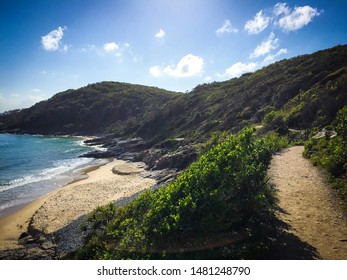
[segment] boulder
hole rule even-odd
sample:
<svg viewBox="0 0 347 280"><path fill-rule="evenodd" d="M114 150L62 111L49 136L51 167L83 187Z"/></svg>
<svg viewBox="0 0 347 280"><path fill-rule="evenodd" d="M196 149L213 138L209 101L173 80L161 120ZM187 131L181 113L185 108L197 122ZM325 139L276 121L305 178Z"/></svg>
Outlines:
<svg viewBox="0 0 347 280"><path fill-rule="evenodd" d="M183 149L180 151L166 154L157 160L156 164L153 168L154 170L157 169L175 169L182 170L188 167L192 162L196 160L197 156L195 149L191 148L187 148L189 149Z"/></svg>

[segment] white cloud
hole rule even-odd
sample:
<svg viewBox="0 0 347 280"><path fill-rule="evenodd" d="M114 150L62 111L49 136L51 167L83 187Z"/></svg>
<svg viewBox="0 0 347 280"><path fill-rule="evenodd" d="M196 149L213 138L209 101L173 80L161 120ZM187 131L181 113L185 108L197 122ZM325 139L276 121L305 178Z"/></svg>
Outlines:
<svg viewBox="0 0 347 280"><path fill-rule="evenodd" d="M149 69L150 74L155 77L158 77L166 75L167 76L183 78L188 77L198 76L202 74L204 64L203 59L197 56L191 55L193 54L189 54L185 56L176 64L178 65L170 65L163 68L163 67L158 66L154 66Z"/></svg>
<svg viewBox="0 0 347 280"><path fill-rule="evenodd" d="M277 57L282 55L288 53L288 50L284 48L280 49L276 54L269 54L263 61L264 66L270 63L274 62L274 61Z"/></svg>
<svg viewBox="0 0 347 280"><path fill-rule="evenodd" d="M281 49L277 52L275 56L277 56L288 53L288 50L284 48Z"/></svg>
<svg viewBox="0 0 347 280"><path fill-rule="evenodd" d="M287 5L287 3L277 3L274 7L273 13L275 16L279 16L283 14L286 15L288 15L290 13L290 9Z"/></svg>
<svg viewBox="0 0 347 280"><path fill-rule="evenodd" d="M266 29L270 22L270 17L265 16L264 17L263 12L261 9L252 20L247 21L244 28L250 34L257 34L261 32L265 29Z"/></svg>
<svg viewBox="0 0 347 280"><path fill-rule="evenodd" d="M110 43L106 43L103 45L103 49L107 52L112 52L119 49L119 45L114 42L108 42Z"/></svg>
<svg viewBox="0 0 347 280"><path fill-rule="evenodd" d="M165 31L160 28L159 32L157 32L154 36L159 39L160 39L164 38L166 34Z"/></svg>
<svg viewBox="0 0 347 280"><path fill-rule="evenodd" d="M86 45L79 49L78 48L78 52L88 53L92 52L96 52L97 51L97 47L95 45L91 44L86 44Z"/></svg>
<svg viewBox="0 0 347 280"><path fill-rule="evenodd" d="M48 97L42 94L25 94L27 95L20 94L22 95L18 94L15 93L7 95L0 93L0 112L4 112L10 110L18 109L27 108L35 104L36 103L46 99ZM28 90L34 92L36 92L33 90Z"/></svg>
<svg viewBox="0 0 347 280"><path fill-rule="evenodd" d="M279 44L278 41L280 40L277 38L275 38L275 34L272 32L271 32L268 38L258 45L250 56L250 58L256 58L260 56L262 56L269 53L277 48L278 48Z"/></svg>
<svg viewBox="0 0 347 280"><path fill-rule="evenodd" d="M114 58L120 63L121 63L126 59L128 55L132 55L132 51L130 47L130 44L126 42L117 44L117 43L113 41L114 42L108 42L102 45L102 47L100 46L91 45L87 45L87 47L80 49L80 52L90 53L94 53L101 57L108 57L109 55Z"/></svg>
<svg viewBox="0 0 347 280"><path fill-rule="evenodd" d="M225 33L237 33L238 31L238 29L234 28L231 23L230 20L225 20L223 25L218 29L216 30L216 34L219 36Z"/></svg>
<svg viewBox="0 0 347 280"><path fill-rule="evenodd" d="M42 91L41 90L37 88L34 88L30 90L36 93L41 93Z"/></svg>
<svg viewBox="0 0 347 280"><path fill-rule="evenodd" d="M46 35L41 37L41 39L42 47L47 51L55 51L59 49L64 33L64 32L68 28L64 27L63 28L59 26L58 28L52 31ZM65 47L64 45L64 47L63 50Z"/></svg>
<svg viewBox="0 0 347 280"><path fill-rule="evenodd" d="M69 48L69 46L65 45L64 45L61 50L65 52L67 52Z"/></svg>
<svg viewBox="0 0 347 280"><path fill-rule="evenodd" d="M159 77L163 75L163 73L160 67L158 66L154 66L150 68L149 71L151 75L155 77Z"/></svg>
<svg viewBox="0 0 347 280"><path fill-rule="evenodd" d="M231 78L240 77L242 74L255 71L258 68L258 64L253 62L247 63L238 62L227 68L223 74L217 74L217 76L222 77L226 77Z"/></svg>
<svg viewBox="0 0 347 280"><path fill-rule="evenodd" d="M318 16L322 13L318 12L317 8L313 8L309 6L297 7L296 6L292 12L288 7L285 6L286 9L281 13L279 13L277 8L277 15L281 15L284 14L284 16L279 19L276 23L282 30L287 32L292 31L294 31L300 29L308 24L312 21L314 17ZM279 10L283 9L283 5L282 3L282 8Z"/></svg>
<svg viewBox="0 0 347 280"><path fill-rule="evenodd" d="M164 73L170 76L179 77L190 77L200 75L202 72L204 63L202 58L195 56L191 54L188 54L181 59L176 66L168 66L164 68Z"/></svg>
<svg viewBox="0 0 347 280"><path fill-rule="evenodd" d="M287 32L294 31L300 29L308 24L312 21L314 17L319 16L323 11L319 11L315 8L308 6L302 6L293 8L293 9L288 6L287 3L283 3L279 2L274 6L271 14L265 15L265 12L262 10L257 13L253 19L247 21L244 28L249 34L258 34L267 28L271 24L280 27L281 31Z"/></svg>
<svg viewBox="0 0 347 280"><path fill-rule="evenodd" d="M222 74L217 73L216 76L220 78L232 78L239 77L245 73L253 72L273 62L280 56L289 52L286 48L282 48L276 52L271 52L275 50L279 47L279 39L275 37L275 33L271 32L268 38L259 44L254 50L250 56L250 59L259 58L255 61L243 63L244 62L238 62L230 66L229 68L225 69L224 73ZM267 55L262 61L259 57Z"/></svg>

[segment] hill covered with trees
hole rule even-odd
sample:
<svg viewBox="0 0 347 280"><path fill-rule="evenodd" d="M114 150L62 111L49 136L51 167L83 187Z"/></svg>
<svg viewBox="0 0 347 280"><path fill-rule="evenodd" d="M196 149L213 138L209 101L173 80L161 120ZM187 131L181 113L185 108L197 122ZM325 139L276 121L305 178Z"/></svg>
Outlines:
<svg viewBox="0 0 347 280"><path fill-rule="evenodd" d="M161 107L164 104L175 98L178 94L152 87L114 82L101 82L103 83L92 84L76 90L67 90L57 94L45 101L40 102L29 108L6 113L0 117L0 126L2 130L24 133L59 134L92 134L112 132L128 135L132 133L134 128L156 113Z"/></svg>
<svg viewBox="0 0 347 280"><path fill-rule="evenodd" d="M189 93L175 93L156 88L115 82L105 82L94 84L75 90L67 90L29 108L4 114L0 118L0 131L9 131L22 133L63 134L83 134L112 133L116 136L130 137L137 136L147 139L152 138L159 140L178 137L187 137L193 140L205 139L214 131L230 130L235 132L251 124L262 123L269 129L276 130L281 133L285 133L290 129L309 129L315 127L321 128L331 123L339 110L346 104L347 70L347 46L343 45L311 54L280 61L254 72L227 81L198 85Z"/></svg>

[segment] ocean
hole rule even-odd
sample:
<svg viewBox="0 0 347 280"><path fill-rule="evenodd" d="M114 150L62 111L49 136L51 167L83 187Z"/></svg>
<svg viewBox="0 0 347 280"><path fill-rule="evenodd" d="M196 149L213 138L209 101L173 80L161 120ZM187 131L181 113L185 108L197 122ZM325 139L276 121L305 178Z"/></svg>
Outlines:
<svg viewBox="0 0 347 280"><path fill-rule="evenodd" d="M0 218L7 215L13 210L46 194L70 182L81 175L84 168L91 165L105 164L105 160L99 160L88 158L79 158L78 156L82 154L95 149L95 147L89 147L83 144L83 138L77 137L55 137L24 135L0 134Z"/></svg>

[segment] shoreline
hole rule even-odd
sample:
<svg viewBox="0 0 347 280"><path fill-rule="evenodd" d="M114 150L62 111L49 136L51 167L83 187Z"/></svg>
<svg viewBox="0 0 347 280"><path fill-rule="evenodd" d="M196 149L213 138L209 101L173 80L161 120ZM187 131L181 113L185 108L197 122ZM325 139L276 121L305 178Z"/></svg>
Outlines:
<svg viewBox="0 0 347 280"><path fill-rule="evenodd" d="M0 219L4 219L23 208L29 204L43 196L78 180L84 179L90 171L89 169L97 168L108 163L114 156L100 158L90 157L84 157L85 154L96 151L102 151L107 148L100 147L100 145L89 145L84 142L97 138L97 136L75 135L64 135L22 134L0 133L0 135L32 136L34 140L40 142L41 137L47 139L52 138L56 139L69 138L68 144L63 144L62 148L57 153L61 152L64 156L54 158L46 164L45 159L30 154L34 160L29 161L29 167L25 165L23 169L31 172L21 173L22 166L10 161L9 166L13 166L7 171L7 165L1 175L1 184L0 195L4 191L4 201L1 198ZM5 148L8 141L12 141L5 138ZM6 178L6 172L9 172L10 177ZM65 153L71 154L66 157ZM30 167L35 163L34 168ZM7 163L5 156L4 162ZM3 178L5 183L3 184Z"/></svg>
<svg viewBox="0 0 347 280"><path fill-rule="evenodd" d="M6 216L0 219L0 250L8 250L22 248L24 246L19 244L18 239L23 232L27 232L29 224L37 230L45 234L49 234L53 235L62 231L75 221L77 221L100 205L104 205L111 202L128 198L145 189L155 185L156 180L140 176L140 173L144 172L144 164L139 162L127 162L115 159L105 164L97 166L88 166L82 171L82 175L71 182L41 197L26 205L17 211Z"/></svg>
<svg viewBox="0 0 347 280"><path fill-rule="evenodd" d="M45 196L55 192L57 190L64 187L82 180L87 179L89 175L87 174L114 160L113 158L106 158L102 160L104 161L96 162L91 162L81 167L79 167L73 170L71 170L71 175L75 172L77 173L75 174L70 176L70 180L65 183L59 185L54 189L33 199L33 200L29 201L0 210L0 221L18 212L27 206L31 204ZM54 184L53 180L51 184Z"/></svg>
<svg viewBox="0 0 347 280"><path fill-rule="evenodd" d="M53 195L61 189L84 180L88 179L90 172L94 171L107 164L113 161L113 159L109 159L109 162L91 165L84 168L81 171L76 177L66 184L63 185L52 191L29 202L4 209L1 217L0 218L0 250L4 250L21 247L18 243L18 240L21 234L22 233L27 231L29 224L30 220L34 214L51 195ZM2 246L5 244L10 246L9 248Z"/></svg>

